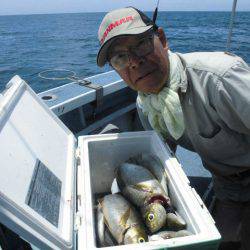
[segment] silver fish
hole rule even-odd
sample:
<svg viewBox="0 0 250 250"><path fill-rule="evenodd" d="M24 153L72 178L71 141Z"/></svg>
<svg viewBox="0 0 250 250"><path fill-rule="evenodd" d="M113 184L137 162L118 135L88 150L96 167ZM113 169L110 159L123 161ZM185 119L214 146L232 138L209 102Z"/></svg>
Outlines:
<svg viewBox="0 0 250 250"><path fill-rule="evenodd" d="M110 195L106 195L100 203L100 205L104 217L104 221L109 230L111 234L119 244L142 243L148 241L148 237L143 226L143 224L134 208L122 195L118 194L112 194ZM104 238L101 233L101 238L99 235L99 239ZM99 231L102 233L102 230Z"/></svg>
<svg viewBox="0 0 250 250"><path fill-rule="evenodd" d="M128 162L143 166L144 167L148 169L156 178L160 183L162 187L166 194L167 196L168 194L168 177L164 166L159 158L155 155L151 154L142 153L130 158L129 158Z"/></svg>
<svg viewBox="0 0 250 250"><path fill-rule="evenodd" d="M152 235L149 237L149 241L155 241L164 239L168 239L172 238L188 236L192 235L192 233L186 230L182 230L178 231L162 231L156 234Z"/></svg>
<svg viewBox="0 0 250 250"><path fill-rule="evenodd" d="M169 197L168 197L157 179L153 175L150 171L143 167L138 165L127 163L123 163L117 170L117 181L120 189L124 196L128 198L131 202L140 208L142 215L147 226L151 232L156 232L166 224L166 211L165 206L170 207L171 206Z"/></svg>

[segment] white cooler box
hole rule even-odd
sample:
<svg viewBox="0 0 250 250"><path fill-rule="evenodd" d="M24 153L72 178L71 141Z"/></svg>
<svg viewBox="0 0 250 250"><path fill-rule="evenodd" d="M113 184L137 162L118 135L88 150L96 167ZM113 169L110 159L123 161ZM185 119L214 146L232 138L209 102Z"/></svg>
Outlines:
<svg viewBox="0 0 250 250"><path fill-rule="evenodd" d="M113 180L115 168L131 156L142 152L156 154L165 165L169 178L169 191L173 204L187 223L187 229L194 234L190 236L123 246L106 247L107 250L118 249L124 250L141 249L217 249L219 242L220 236L208 211L194 189L190 187L189 182L180 165L157 135L153 131L87 136L82 136L77 139L37 96L29 86L16 75L8 84L4 95L0 100L0 167L1 171L0 180L0 221L32 244L42 249L97 249L95 233L94 208L94 197L99 194L110 192L111 184Z"/></svg>

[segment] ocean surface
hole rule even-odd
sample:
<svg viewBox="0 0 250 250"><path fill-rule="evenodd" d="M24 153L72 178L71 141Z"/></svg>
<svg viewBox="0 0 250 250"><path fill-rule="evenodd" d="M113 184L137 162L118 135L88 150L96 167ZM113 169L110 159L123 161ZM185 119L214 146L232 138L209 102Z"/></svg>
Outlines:
<svg viewBox="0 0 250 250"><path fill-rule="evenodd" d="M97 38L98 27L105 13L80 13L78 14L59 14L4 16L0 16L0 92L15 73L19 75L29 83L36 92L40 92L70 82L66 79L62 80L46 80L41 78L38 74L43 71L53 69L66 69L74 72L77 77L86 77L110 70L108 66L100 69L96 64L96 56L99 45ZM157 24L164 28L172 51L177 51L182 53L196 51L224 51L226 47L227 37L229 29L230 12L159 12ZM232 40L231 52L239 55L250 64L250 12L237 12L236 15ZM63 77L67 77L71 74L64 74ZM147 14L152 17L152 12Z"/></svg>

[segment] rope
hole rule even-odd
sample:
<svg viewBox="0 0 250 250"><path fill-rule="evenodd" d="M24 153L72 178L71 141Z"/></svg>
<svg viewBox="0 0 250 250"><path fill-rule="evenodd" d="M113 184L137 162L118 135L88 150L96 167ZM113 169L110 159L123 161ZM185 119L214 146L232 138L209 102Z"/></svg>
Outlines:
<svg viewBox="0 0 250 250"><path fill-rule="evenodd" d="M227 51L229 51L231 42L232 33L234 20L236 7L237 3L237 0L234 0L232 8L231 16L230 21L229 32L227 41L226 50Z"/></svg>
<svg viewBox="0 0 250 250"><path fill-rule="evenodd" d="M103 94L104 96L103 90L103 86L93 83L91 81L79 78L80 77L77 77L75 72L70 70L64 69L48 69L50 70L45 70L39 73L38 76L44 79L49 80L65 80L67 79L77 83L78 85L93 89L96 91L96 97L95 106L98 107L102 105L103 103ZM55 77L46 76L46 74L53 72L54 74L58 74L59 71L59 76L61 72L67 73L67 75L63 77Z"/></svg>
<svg viewBox="0 0 250 250"><path fill-rule="evenodd" d="M75 77L76 73L73 71L65 69L48 69L50 70L45 70L39 73L38 76L44 79L49 80L63 80L67 79L71 80L71 78ZM70 74L65 77L50 77L46 76L46 74L47 74L51 72L68 72L68 74ZM45 74L45 77L44 75Z"/></svg>

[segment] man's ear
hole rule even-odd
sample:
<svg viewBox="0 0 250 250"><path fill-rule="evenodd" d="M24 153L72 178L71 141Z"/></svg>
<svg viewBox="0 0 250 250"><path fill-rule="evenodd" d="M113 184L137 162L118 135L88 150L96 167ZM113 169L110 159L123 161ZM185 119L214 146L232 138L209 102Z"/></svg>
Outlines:
<svg viewBox="0 0 250 250"><path fill-rule="evenodd" d="M158 27L157 31L156 31L159 38L161 42L163 47L168 50L169 46L168 48L168 43L167 39L165 35L165 33L163 29L164 28Z"/></svg>

